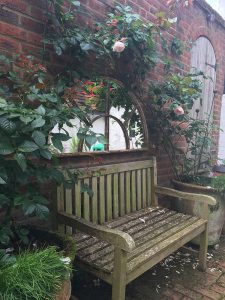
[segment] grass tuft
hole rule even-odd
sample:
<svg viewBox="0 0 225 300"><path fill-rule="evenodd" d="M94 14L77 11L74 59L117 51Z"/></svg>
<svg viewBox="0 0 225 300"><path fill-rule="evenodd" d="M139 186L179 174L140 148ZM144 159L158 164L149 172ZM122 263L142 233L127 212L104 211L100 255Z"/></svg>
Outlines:
<svg viewBox="0 0 225 300"><path fill-rule="evenodd" d="M0 300L48 300L52 300L57 292L61 287L64 280L68 279L71 269L70 264L66 264L61 258L61 255L57 252L55 247L49 247L45 249L33 251L26 251L17 256L15 264L7 265L0 270Z"/></svg>

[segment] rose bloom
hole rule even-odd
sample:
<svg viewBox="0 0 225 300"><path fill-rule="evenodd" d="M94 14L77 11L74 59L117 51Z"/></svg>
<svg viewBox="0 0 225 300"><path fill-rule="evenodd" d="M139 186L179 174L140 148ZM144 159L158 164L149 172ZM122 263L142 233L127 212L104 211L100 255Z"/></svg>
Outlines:
<svg viewBox="0 0 225 300"><path fill-rule="evenodd" d="M184 111L182 107L181 106L177 106L174 110L174 113L177 115L183 115L184 113Z"/></svg>
<svg viewBox="0 0 225 300"><path fill-rule="evenodd" d="M117 26L118 22L118 20L117 19L113 19L110 24L110 26Z"/></svg>
<svg viewBox="0 0 225 300"><path fill-rule="evenodd" d="M123 52L125 48L125 44L123 42L117 41L116 41L113 46L113 51L115 52L119 52L117 53Z"/></svg>

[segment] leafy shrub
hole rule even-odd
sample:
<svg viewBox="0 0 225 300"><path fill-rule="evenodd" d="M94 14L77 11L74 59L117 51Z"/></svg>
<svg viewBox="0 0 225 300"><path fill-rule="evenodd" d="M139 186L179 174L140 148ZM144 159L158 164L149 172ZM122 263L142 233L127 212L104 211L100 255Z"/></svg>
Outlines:
<svg viewBox="0 0 225 300"><path fill-rule="evenodd" d="M28 230L17 227L12 217L12 213L15 208L20 208L26 216L36 216L45 219L48 215L47 199L40 194L40 183L51 181L57 184L73 184L76 180L76 174L68 172L67 180L59 169L53 155L49 141L51 139L54 147L61 151L63 150L62 142L70 139L68 132L62 127L65 123L68 127L72 127L71 119L79 118L82 124L88 124L86 113L77 106L70 107L67 105L65 93L66 87L66 82L61 78L56 80L49 75L46 68L32 58L20 55L15 60L0 56L1 65L0 66L0 209L3 210L3 217L0 222L0 244L7 244L13 240L27 242L27 238ZM53 133L52 130L57 125L61 133Z"/></svg>

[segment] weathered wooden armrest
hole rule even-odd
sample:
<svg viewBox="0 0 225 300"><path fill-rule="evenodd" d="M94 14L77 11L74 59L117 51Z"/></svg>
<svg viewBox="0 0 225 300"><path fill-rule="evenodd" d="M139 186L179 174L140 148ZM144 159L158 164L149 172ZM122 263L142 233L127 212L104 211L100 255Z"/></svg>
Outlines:
<svg viewBox="0 0 225 300"><path fill-rule="evenodd" d="M158 186L155 187L155 192L158 194L170 196L180 198L186 200L202 202L206 204L214 206L217 203L215 198L207 195L191 193L183 192L174 189Z"/></svg>
<svg viewBox="0 0 225 300"><path fill-rule="evenodd" d="M108 242L113 245L128 252L131 252L135 247L135 243L132 237L128 234L119 230L111 229L104 226L94 224L82 218L79 218L73 215L63 212L58 212L58 216L57 217L58 221L69 226L73 226L78 230L85 233L98 238L104 241Z"/></svg>

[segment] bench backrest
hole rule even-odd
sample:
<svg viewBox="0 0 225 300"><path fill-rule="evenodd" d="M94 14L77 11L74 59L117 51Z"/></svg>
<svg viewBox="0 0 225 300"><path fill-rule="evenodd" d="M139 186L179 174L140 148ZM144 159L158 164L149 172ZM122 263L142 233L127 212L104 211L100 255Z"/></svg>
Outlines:
<svg viewBox="0 0 225 300"><path fill-rule="evenodd" d="M94 167L79 169L82 173L79 177L78 182L72 189L66 189L62 186L57 189L57 210L69 213L85 219L94 223L101 224L116 218L152 205L156 205L154 186L156 182L156 175L155 158L151 157L150 159L142 161L129 162L117 164L105 165ZM90 186L94 196L89 196L87 192L81 192L83 185Z"/></svg>

